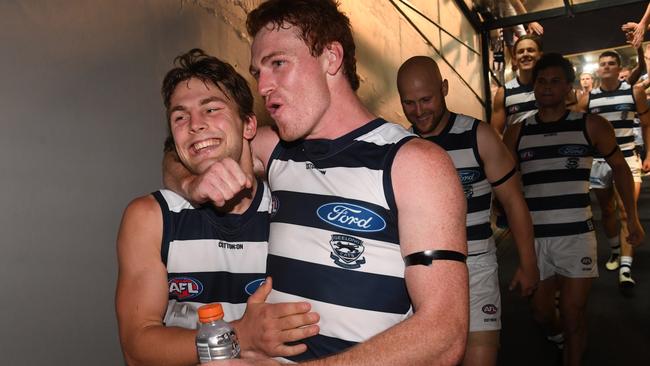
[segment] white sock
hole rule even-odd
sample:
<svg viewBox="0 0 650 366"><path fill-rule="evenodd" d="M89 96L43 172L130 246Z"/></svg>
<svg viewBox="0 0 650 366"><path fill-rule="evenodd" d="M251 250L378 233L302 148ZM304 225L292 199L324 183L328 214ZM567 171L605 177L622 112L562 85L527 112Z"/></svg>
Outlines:
<svg viewBox="0 0 650 366"><path fill-rule="evenodd" d="M611 249L611 253L614 254L620 254L620 240L618 235L616 236L611 238L607 238L609 244Z"/></svg>
<svg viewBox="0 0 650 366"><path fill-rule="evenodd" d="M623 272L629 272L631 269L632 264L633 260L633 257L629 256L621 256L620 261L620 271Z"/></svg>

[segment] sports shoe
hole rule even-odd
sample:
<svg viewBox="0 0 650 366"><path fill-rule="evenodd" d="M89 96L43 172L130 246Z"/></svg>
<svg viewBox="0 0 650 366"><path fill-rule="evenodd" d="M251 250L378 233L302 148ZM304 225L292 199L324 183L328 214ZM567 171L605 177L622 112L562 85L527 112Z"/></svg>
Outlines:
<svg viewBox="0 0 650 366"><path fill-rule="evenodd" d="M605 268L610 271L613 271L619 268L620 264L620 254L618 253L611 253L609 258L605 264Z"/></svg>
<svg viewBox="0 0 650 366"><path fill-rule="evenodd" d="M631 275L631 271L627 270L629 271L620 271L619 274L619 286L623 289L630 289L634 287L635 286L635 282Z"/></svg>

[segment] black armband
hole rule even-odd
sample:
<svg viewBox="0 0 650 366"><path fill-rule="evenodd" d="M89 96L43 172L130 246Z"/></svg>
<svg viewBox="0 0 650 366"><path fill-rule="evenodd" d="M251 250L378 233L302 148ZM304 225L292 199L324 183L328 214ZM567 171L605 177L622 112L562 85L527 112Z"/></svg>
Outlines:
<svg viewBox="0 0 650 366"><path fill-rule="evenodd" d="M410 254L404 257L404 262L406 266L419 265L423 265L430 266L434 260L449 260L461 262L465 263L466 259L466 255L456 251L446 250L427 250L423 251Z"/></svg>
<svg viewBox="0 0 650 366"><path fill-rule="evenodd" d="M516 174L517 170L516 165L515 167L500 179L493 183L490 183L492 187L496 187L504 183L509 179L515 174Z"/></svg>
<svg viewBox="0 0 650 366"><path fill-rule="evenodd" d="M620 150L619 146L617 144L612 150L611 152L604 156L602 157L605 159L609 158L610 157L616 153L616 152Z"/></svg>

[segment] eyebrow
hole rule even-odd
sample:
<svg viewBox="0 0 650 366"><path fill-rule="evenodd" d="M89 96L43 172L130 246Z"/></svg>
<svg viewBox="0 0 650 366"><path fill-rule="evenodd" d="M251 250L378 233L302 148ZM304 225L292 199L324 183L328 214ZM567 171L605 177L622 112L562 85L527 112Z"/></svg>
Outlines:
<svg viewBox="0 0 650 366"><path fill-rule="evenodd" d="M227 101L220 97L216 96L210 96L212 97L205 98L201 100L200 99L199 105L204 105L208 104L212 102L216 102L227 103ZM173 107L169 110L170 114L177 111L187 111L186 107L182 105L177 105Z"/></svg>
<svg viewBox="0 0 650 366"><path fill-rule="evenodd" d="M262 65L266 63L269 59L279 55L283 55L286 53L282 51L275 51L263 57L260 61L260 65ZM259 72L259 68L257 68L252 65L249 68L249 72L254 75L257 72Z"/></svg>

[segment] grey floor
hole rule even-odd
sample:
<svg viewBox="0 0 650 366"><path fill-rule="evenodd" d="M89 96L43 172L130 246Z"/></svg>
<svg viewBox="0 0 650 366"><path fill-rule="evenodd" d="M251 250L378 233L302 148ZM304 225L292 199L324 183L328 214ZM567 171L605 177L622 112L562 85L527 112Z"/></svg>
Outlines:
<svg viewBox="0 0 650 366"><path fill-rule="evenodd" d="M617 271L609 272L603 266L609 252L606 241L600 222L596 220L598 243L600 277L594 281L588 305L588 344L583 365L606 366L623 366L650 365L650 181L644 180L639 205L640 217L647 235L645 242L637 251L634 258L633 273L637 283L632 297L625 296L619 291ZM548 343L539 328L532 319L527 302L516 294L508 291L507 286L514 272L517 259L515 248L509 239L499 244L498 252L500 271L500 281L502 297L502 320L501 347L499 355L499 365L525 365L529 366L544 365L557 365L560 355L555 346ZM599 219L598 209L594 205L594 218Z"/></svg>

